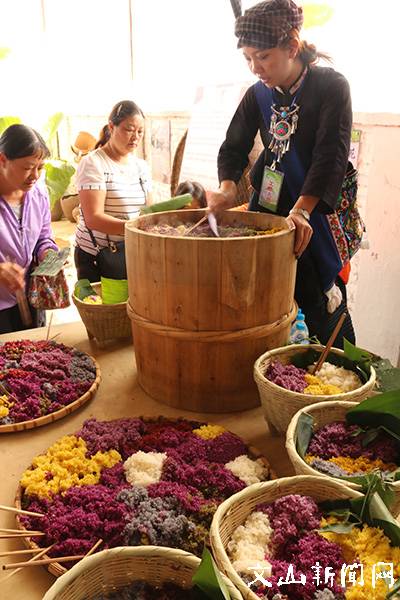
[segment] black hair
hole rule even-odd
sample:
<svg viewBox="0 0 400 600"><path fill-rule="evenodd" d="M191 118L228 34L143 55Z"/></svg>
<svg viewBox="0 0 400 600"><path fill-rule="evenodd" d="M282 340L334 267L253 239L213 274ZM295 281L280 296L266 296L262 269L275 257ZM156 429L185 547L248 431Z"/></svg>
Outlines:
<svg viewBox="0 0 400 600"><path fill-rule="evenodd" d="M45 142L39 133L33 129L25 125L19 124L13 124L4 131L0 138L0 151L5 155L7 159L12 160L34 155L40 152L43 158L50 156L50 152Z"/></svg>
<svg viewBox="0 0 400 600"><path fill-rule="evenodd" d="M144 114L137 104L132 101L128 100L124 100L117 103L112 109L110 114L108 118L109 122L111 122L117 127L124 119L138 115L142 116L144 119ZM110 138L110 129L107 123L102 129L100 133L100 137L95 146L95 148L101 147L105 145Z"/></svg>
<svg viewBox="0 0 400 600"><path fill-rule="evenodd" d="M312 65L316 63L320 59L324 60L331 63L332 59L329 54L322 52L318 51L315 45L308 42L300 39L300 33L298 29L292 29L285 38L279 43L279 47L289 47L291 41L296 40L299 44L299 53L298 55L304 65Z"/></svg>
<svg viewBox="0 0 400 600"><path fill-rule="evenodd" d="M193 199L198 201L200 208L207 208L206 192L204 187L200 183L193 181L186 180L188 181L181 182L176 189L175 195L182 195L188 193L192 195Z"/></svg>

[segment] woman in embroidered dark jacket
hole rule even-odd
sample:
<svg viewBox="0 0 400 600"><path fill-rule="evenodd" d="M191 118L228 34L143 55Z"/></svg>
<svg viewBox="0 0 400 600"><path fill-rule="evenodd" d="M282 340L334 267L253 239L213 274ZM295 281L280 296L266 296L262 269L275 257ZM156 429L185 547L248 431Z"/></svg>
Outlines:
<svg viewBox="0 0 400 600"><path fill-rule="evenodd" d="M234 205L237 191L236 185L248 163L248 156L253 146L255 136L259 130L265 149L252 169L251 180L254 190L248 210L269 211L258 202L265 166L272 166L277 157L269 148L273 134L269 130L272 104L282 115L285 107L299 106L297 126L290 138L290 146L275 168L285 174L275 213L286 217L296 229L295 253L298 258L295 298L305 313L310 335L316 335L322 343L326 343L341 314L347 309L345 287L339 275L343 264L325 215L333 213L337 205L345 176L353 167L348 162L352 122L351 100L348 82L342 75L330 68L317 67L314 63L322 56L312 45L300 40L299 32L303 21L302 10L291 0L265 0L239 16L239 2L231 2L237 6L235 33L239 39L238 43L250 68L261 80L247 90L231 122L218 156L219 192L208 192L208 204L216 212ZM348 316L334 345L341 348L344 336L354 343L355 337L350 316Z"/></svg>

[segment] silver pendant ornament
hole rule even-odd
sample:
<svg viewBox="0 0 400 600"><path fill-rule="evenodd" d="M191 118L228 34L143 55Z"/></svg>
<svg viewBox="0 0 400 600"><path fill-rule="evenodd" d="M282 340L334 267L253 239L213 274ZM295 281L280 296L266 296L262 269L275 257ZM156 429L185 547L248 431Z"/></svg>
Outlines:
<svg viewBox="0 0 400 600"><path fill-rule="evenodd" d="M272 171L276 168L276 164L280 162L283 156L290 148L290 139L297 129L299 105L293 104L292 107L281 107L277 108L275 104L272 107L272 112L269 132L272 136L272 138L268 148L275 156L271 167Z"/></svg>

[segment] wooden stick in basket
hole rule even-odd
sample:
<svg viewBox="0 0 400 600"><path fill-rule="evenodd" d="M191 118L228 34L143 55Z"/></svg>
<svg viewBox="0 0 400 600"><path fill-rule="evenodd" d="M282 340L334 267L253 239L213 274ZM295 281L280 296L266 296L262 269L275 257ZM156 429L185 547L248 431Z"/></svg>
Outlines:
<svg viewBox="0 0 400 600"><path fill-rule="evenodd" d="M184 236L186 236L205 221L207 220L208 216L207 214L204 216L197 222L187 230L186 231L184 234Z"/></svg>
<svg viewBox="0 0 400 600"><path fill-rule="evenodd" d="M41 532L34 532L26 531L28 532L21 531L20 533L2 534L0 534L0 540L3 539L21 539L27 537L41 537L46 535L45 533Z"/></svg>
<svg viewBox="0 0 400 600"><path fill-rule="evenodd" d="M97 548L103 543L103 539L100 538L84 556L87 557L94 553Z"/></svg>
<svg viewBox="0 0 400 600"><path fill-rule="evenodd" d="M35 530L28 530L14 529L0 528L0 533L15 534L20 534L18 535L25 534L23 535L29 534L33 535L34 534L38 534L42 535L42 532Z"/></svg>
<svg viewBox="0 0 400 600"><path fill-rule="evenodd" d="M24 562L10 563L2 565L2 569L5 570L28 567L38 566L45 565L57 562L58 563L74 561L78 561L85 557L85 555L74 555L68 556L58 557L36 560L41 555L38 555L31 560Z"/></svg>
<svg viewBox="0 0 400 600"><path fill-rule="evenodd" d="M54 544L44 549L38 554L30 559L28 562L35 561L45 554L52 548ZM22 570L22 566L21 568L17 568L9 574L3 578L1 579L1 583L9 579L21 570Z"/></svg>
<svg viewBox="0 0 400 600"><path fill-rule="evenodd" d="M319 371L327 356L342 326L347 315L347 311L345 311L340 317L337 324L328 341L315 366L313 366L311 370L311 374L314 375Z"/></svg>
<svg viewBox="0 0 400 600"><path fill-rule="evenodd" d="M5 505L0 505L0 510L7 511L5 512L10 512L23 515L39 517L44 517L45 515L41 513L19 509L14 507L10 507Z"/></svg>
<svg viewBox="0 0 400 600"><path fill-rule="evenodd" d="M42 552L42 548L28 548L30 549L16 550L12 550L8 551L0 552L0 557L4 557L21 555L30 554L36 554L40 552Z"/></svg>

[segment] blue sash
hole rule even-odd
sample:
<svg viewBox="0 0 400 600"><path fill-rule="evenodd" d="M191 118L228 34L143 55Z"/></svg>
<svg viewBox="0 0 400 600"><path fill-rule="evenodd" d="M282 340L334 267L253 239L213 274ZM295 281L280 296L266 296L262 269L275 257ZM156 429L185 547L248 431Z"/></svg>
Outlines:
<svg viewBox="0 0 400 600"><path fill-rule="evenodd" d="M343 266L327 217L316 209L312 211L310 221L314 233L309 244L309 248L319 275L322 288L325 292L332 286ZM278 167L284 174L291 199L294 205L300 195L306 176L306 172L296 151L292 137L290 149L283 157ZM270 130L271 108L273 102L272 91L260 81L254 85L255 95L268 132Z"/></svg>

